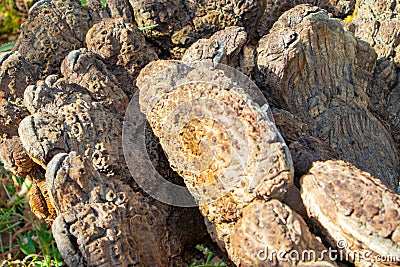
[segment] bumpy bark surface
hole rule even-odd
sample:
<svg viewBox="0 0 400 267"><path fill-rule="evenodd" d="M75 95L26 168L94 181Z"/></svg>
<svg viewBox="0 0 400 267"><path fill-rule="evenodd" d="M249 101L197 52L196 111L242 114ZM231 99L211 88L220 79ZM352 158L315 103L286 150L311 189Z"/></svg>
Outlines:
<svg viewBox="0 0 400 267"><path fill-rule="evenodd" d="M10 52L1 55L0 60L1 67L0 72L0 135L0 160L4 165L4 167L19 177L26 177L32 181L33 186L29 195L29 202L32 210L37 217L44 220L50 226L56 215L52 204L46 195L45 189L43 195L37 183L43 183L44 179L44 172L29 156L24 148L18 135L18 125L23 118L29 114L27 107L24 104L24 92L26 87L34 83L38 78L38 70L31 64L18 52Z"/></svg>
<svg viewBox="0 0 400 267"><path fill-rule="evenodd" d="M84 45L85 36L90 26L90 18L87 10L81 6L80 1L74 0L42 0L33 5L30 10L28 20L21 26L21 33L13 49L21 53L30 63L39 68L41 78L59 72L59 64L69 51L85 46Z"/></svg>
<svg viewBox="0 0 400 267"><path fill-rule="evenodd" d="M369 99L367 95L367 87L371 84L375 62L374 52L369 46L355 38L351 33L344 30L339 21L329 18L326 12L318 8L305 5L300 5L282 15L268 34L260 40L257 50L257 64L263 79L260 83L273 104L290 112L308 125L307 134L318 138L328 143L342 158L351 162L363 170L371 172L375 177L379 177L388 185L393 188L398 187L399 161L397 147L390 134L381 122L374 117L367 109Z"/></svg>
<svg viewBox="0 0 400 267"><path fill-rule="evenodd" d="M130 0L136 22L139 27L143 27L157 25L156 27L145 32L146 36L163 48L180 57L185 48L200 38L204 38L208 37L217 31L229 26L242 26L251 31L253 30L264 9L265 2L261 0L241 1L243 0L225 1L211 1L207 0L197 1L182 1L150 0L142 1Z"/></svg>
<svg viewBox="0 0 400 267"><path fill-rule="evenodd" d="M70 266L109 266L113 265L124 266L139 264L141 266L146 266L150 264L156 266L168 266L171 255L167 223L168 213L138 192L134 192L128 185L99 173L93 168L91 162L72 151L70 154L59 154L50 161L46 174L46 181L49 186L50 195L54 199L59 215L53 225L53 231L59 248L64 258Z"/></svg>
<svg viewBox="0 0 400 267"><path fill-rule="evenodd" d="M186 250L203 241L206 229L198 209L183 209L162 204L142 191L133 179L123 158L121 137L124 114L131 96L137 92L136 81L140 89L140 105L155 133L146 131L146 148L156 170L167 180L180 185L185 184L199 203L211 236L238 266L291 266L291 262L276 258L275 250L302 252L311 249L318 254L325 248L310 231L301 216L306 217L298 189L293 183L293 168L289 151L274 124L263 97L251 90L253 82L243 82L243 76L228 76L229 68L217 63L225 63L256 78L272 104L277 127L290 145L297 177L309 172L302 180L302 195L309 215L324 235L326 242L334 246L339 239L347 241L351 250L368 250L375 256L399 255L399 197L370 175L342 162L312 163L317 161L340 157L377 176L393 188L397 187L399 171L397 149L387 129L391 129L396 141L400 142L400 115L398 1L358 1L358 14L349 27L361 41L343 29L343 25L319 8L325 8L334 16L342 18L353 11L355 0L241 1L206 1L124 0L108 1L104 7L99 0L88 0L85 9L78 0L42 0L33 6L12 53L0 55L0 160L16 175L29 177L33 182L29 202L36 215L51 225L61 254L69 266L187 266ZM321 262L295 262L299 265L337 266L325 257ZM151 61L182 56L184 64L173 61ZM387 128L371 114L370 109L389 123ZM301 5L280 16L286 10L302 3L311 3L319 7ZM208 62L205 69L193 63L200 60ZM365 266L366 262L355 260L356 265ZM258 37L263 36L256 49ZM164 156L161 146L169 156Z"/></svg>
<svg viewBox="0 0 400 267"><path fill-rule="evenodd" d="M97 54L82 49L70 52L62 63L61 71L65 78L55 75L48 76L44 81L40 81L25 90L24 102L31 115L22 120L19 127L19 134L24 147L28 152L32 159L47 169L46 184L37 183L34 188L32 205L34 210L41 216L46 216L45 202L47 189L58 214L53 226L53 231L63 257L70 266L100 266L137 264L141 266L183 266L187 264L182 256L187 247L192 247L204 238L206 230L200 214L197 209L181 209L162 204L146 196L137 186L124 163L121 140L123 115L128 103L127 96L120 86L118 80L103 62L104 55L100 49ZM135 65L135 58L130 58L123 67ZM121 47L128 47L127 43L123 39ZM126 26L122 20L120 25L111 20L112 24ZM96 39L99 46L104 39ZM127 199L116 199L118 194ZM124 72L134 71L133 67ZM110 65L119 63L110 61ZM134 34L142 34L138 30ZM110 196L113 191L116 196Z"/></svg>
<svg viewBox="0 0 400 267"><path fill-rule="evenodd" d="M135 84L135 79L139 73L140 69L150 62L159 58L153 49L145 40L143 35L138 29L136 25L127 22L122 18L116 18L114 19L106 19L95 25L88 31L86 38L86 42L88 50L98 55L105 62L116 77L124 91L131 97L136 91Z"/></svg>
<svg viewBox="0 0 400 267"><path fill-rule="evenodd" d="M269 266L272 262L286 267L285 262L271 256L263 259L263 251L267 245L270 249L301 250L311 248L319 252L324 248L308 230L306 225L299 215L278 200L282 200L288 187L292 185L293 172L291 159L284 141L268 117L233 79L228 77L223 70L215 68L213 63L207 63L204 69L173 61L158 61L150 64L142 70L137 83L140 90L140 105L156 135L160 138L160 142L173 168L183 177L190 192L198 200L200 209L207 219L209 231L216 242L227 251L232 261L239 266ZM336 266L327 259L326 266Z"/></svg>
<svg viewBox="0 0 400 267"><path fill-rule="evenodd" d="M334 248L340 240L339 246L347 245L343 248L345 252L366 251L370 252L368 259L372 261L375 266L398 266L399 262L394 261L382 263L376 256L393 256L400 258L400 226L399 221L400 197L378 180L372 177L369 173L363 172L351 165L342 161L328 161L315 163L309 174L302 177L302 197L310 217L320 226L320 230L328 237L326 239ZM351 259L358 266L371 266L369 262L356 258Z"/></svg>
<svg viewBox="0 0 400 267"><path fill-rule="evenodd" d="M123 162L121 146L121 118L104 107L81 88L76 85L68 84L65 80L50 76L45 82L39 82L39 86L30 88L36 95L31 98L49 102L36 103L29 105L36 108L36 113L24 119L19 126L21 139L33 158L47 168L47 185L59 215L54 224L53 231L63 257L70 266L97 266L115 264L138 264L144 266L151 264L162 266L182 264L179 256L187 243L174 232L182 227L189 231L191 227L184 226L191 221L167 221L171 213L179 214L184 211L166 206L148 199L134 184ZM56 153L71 151L68 161L64 163L65 156ZM194 218L196 231L202 230L200 222ZM199 218L198 213L189 210L190 217ZM201 234L197 233L191 240L201 238ZM116 199L117 194L128 199ZM93 76L99 70L93 69ZM42 92L47 98L40 98ZM104 84L104 90L110 89ZM175 262L174 256L178 257ZM110 196L114 192L115 196Z"/></svg>
<svg viewBox="0 0 400 267"><path fill-rule="evenodd" d="M317 6L326 10L331 13L336 17L344 17L352 13L354 9L356 0L298 0L297 0L267 0L266 3L266 7L264 13L256 30L260 37L267 33L282 14L297 5L302 4L309 4Z"/></svg>
<svg viewBox="0 0 400 267"><path fill-rule="evenodd" d="M25 150L22 145L18 136L15 136L9 139L3 139L0 145L0 160L4 165L6 169L11 171L11 172L19 177L24 177L30 173L35 164L31 158L27 154Z"/></svg>
<svg viewBox="0 0 400 267"><path fill-rule="evenodd" d="M86 6L88 10L90 17L93 22L99 22L104 19L113 18L123 18L132 23L133 18L132 11L128 0L120 0L106 1L105 7L101 1L95 0L86 0Z"/></svg>
<svg viewBox="0 0 400 267"><path fill-rule="evenodd" d="M246 207L243 211L242 217L237 223L232 234L232 241L233 250L237 253L237 257L236 261L238 266L293 266L293 262L289 260L289 256L284 260L278 258L274 251L296 251L301 255L303 252L312 248L320 258L318 262L312 260L304 262L300 261L294 263L303 266L302 264L313 266L338 266L329 260L327 255L320 254L322 250L326 249L310 232L307 225L301 217L289 207L274 199L267 202L256 200Z"/></svg>
<svg viewBox="0 0 400 267"><path fill-rule="evenodd" d="M182 264L179 254L183 252L185 245L202 236L200 218L198 212L191 210L174 209L149 199L136 187L123 161L121 141L122 108L118 107L127 99L125 93L112 82L115 78L94 55L83 50L70 52L63 64L63 70L69 71L69 79L74 79L78 84L68 83L66 79L51 75L44 81L40 81L26 90L25 101L33 115L26 117L20 124L19 133L24 146L32 157L43 166L47 166L47 185L59 215L53 227L53 231L63 256L69 265L104 265L118 263L137 263L144 266L151 264L161 266ZM111 188L115 194L127 195L129 207L110 206L106 197ZM186 223L197 225L193 230L198 234L191 239L180 235L179 228L187 229ZM146 211L154 217L144 219L139 211L143 205L150 205L150 211ZM180 217L184 214L195 219L180 222L169 218L172 213ZM68 163L62 164L60 152L70 152ZM96 81L100 74L108 76L102 82ZM120 234L135 241L119 239ZM80 216L81 209L90 213ZM90 201L93 195L101 196ZM105 212L106 207L112 209L109 213ZM117 99L106 101L113 96ZM98 214L94 223L94 214ZM53 163L48 163L56 156ZM142 205L136 205L142 200Z"/></svg>
<svg viewBox="0 0 400 267"><path fill-rule="evenodd" d="M93 53L89 52L85 49L71 51L61 65L61 72L69 83L78 85L86 89L90 94L93 100L93 101L100 102L108 109L110 109L113 113L122 115L125 113L128 102L128 98L127 96L120 86L120 82L101 60ZM26 90L26 96L30 99L29 102L33 102L35 98L41 98L33 95L39 93L41 91L32 87ZM30 111L35 113L35 108ZM32 105L28 105L29 108Z"/></svg>
<svg viewBox="0 0 400 267"><path fill-rule="evenodd" d="M354 31L357 37L367 42L373 47L376 52L379 59L376 67L374 78L374 83L367 92L371 99L369 106L371 110L387 122L400 148L400 107L398 99L400 88L399 81L400 77L399 73L400 61L400 19L399 15L400 9L400 5L399 1L372 1L364 0L357 3L357 12L349 28Z"/></svg>
<svg viewBox="0 0 400 267"><path fill-rule="evenodd" d="M68 84L64 78L59 79L55 76L49 76L45 82L40 81L37 85L27 88L25 101L33 114L23 119L19 127L19 135L24 146L32 158L41 165L45 166L57 153L75 151L90 158L98 170L107 173L119 172L121 167L118 158L119 154L122 149L116 140L118 139L121 133L121 127L117 116L112 113L106 108L98 102L94 101L89 93L82 88L74 84Z"/></svg>
<svg viewBox="0 0 400 267"><path fill-rule="evenodd" d="M209 61L216 63L222 63L227 64L231 66L237 61L237 57L243 46L247 40L247 33L243 27L232 26L225 29L217 32L208 39L200 39L187 49L182 58L182 62L194 62L202 60Z"/></svg>
<svg viewBox="0 0 400 267"><path fill-rule="evenodd" d="M34 83L38 79L38 74L33 66L18 52L8 52L10 53L5 53L0 56L0 89L1 87L0 96L0 139L8 137L9 138L17 135L17 126L22 119L29 114L24 105L23 100L24 91L27 86Z"/></svg>
<svg viewBox="0 0 400 267"><path fill-rule="evenodd" d="M291 143L298 140L302 136L307 132L308 126L304 123L298 118L286 110L281 109L273 108L272 113L277 127L286 142L290 144Z"/></svg>

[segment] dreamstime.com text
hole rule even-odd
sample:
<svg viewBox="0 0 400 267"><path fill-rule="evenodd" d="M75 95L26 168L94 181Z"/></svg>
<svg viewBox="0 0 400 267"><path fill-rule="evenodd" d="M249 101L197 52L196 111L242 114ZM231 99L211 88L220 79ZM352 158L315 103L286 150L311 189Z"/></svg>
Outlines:
<svg viewBox="0 0 400 267"><path fill-rule="evenodd" d="M282 249L280 250L272 249L267 246L259 250L257 254L257 258L262 261L277 262L291 262L294 266L299 262L308 262L325 261L329 260L334 261L348 261L352 262L356 261L377 262L396 263L400 263L400 257L395 255L376 255L371 252L366 250L358 251L353 251L349 249L347 241L343 240L339 240L337 243L337 248L335 249L331 247L325 250L320 251L310 250L305 250L301 251L293 250L287 251Z"/></svg>

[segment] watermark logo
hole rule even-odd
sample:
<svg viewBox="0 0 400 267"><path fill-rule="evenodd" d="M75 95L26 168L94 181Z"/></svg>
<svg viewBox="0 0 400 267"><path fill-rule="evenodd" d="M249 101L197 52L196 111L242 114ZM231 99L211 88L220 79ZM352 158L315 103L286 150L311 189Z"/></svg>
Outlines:
<svg viewBox="0 0 400 267"><path fill-rule="evenodd" d="M123 149L128 168L138 185L152 197L166 204L184 207L198 206L199 201L206 203L215 201L227 193L245 177L250 183L256 185L260 175L258 160L253 159L264 155L255 155L254 142L246 135L249 127L259 127L242 121L238 113L252 111L256 105L260 114L264 114L265 120L274 122L266 100L256 85L244 73L225 65L206 62L186 63L175 62L176 64L158 72L141 83L140 93L134 95L127 110L123 127ZM186 187L175 184L165 179L153 166L151 157L158 151L148 151L150 128L147 123L146 115L148 117L152 128L162 142L163 148L170 164L182 176L195 179L191 186ZM230 103L229 98L240 102L245 111L240 110ZM244 100L240 92L246 93L252 101ZM270 156L274 151L268 151ZM269 167L263 165L264 170Z"/></svg>
<svg viewBox="0 0 400 267"><path fill-rule="evenodd" d="M256 256L258 260L272 262L288 262L294 265L300 262L306 262L335 261L360 262L360 261L373 263L374 262L400 263L400 257L395 255L377 255L368 250L351 250L348 241L344 240L338 240L336 244L336 248L328 247L327 249L318 251L309 249L300 251L296 250L273 249L267 246L267 245L258 251Z"/></svg>

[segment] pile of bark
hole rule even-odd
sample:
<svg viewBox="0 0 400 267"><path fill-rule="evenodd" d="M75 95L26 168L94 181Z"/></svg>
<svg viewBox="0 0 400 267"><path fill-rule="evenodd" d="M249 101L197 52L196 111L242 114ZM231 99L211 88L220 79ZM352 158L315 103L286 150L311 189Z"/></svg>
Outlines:
<svg viewBox="0 0 400 267"><path fill-rule="evenodd" d="M0 161L17 176L29 178L33 183L30 202L32 211L52 228L57 245L66 263L71 266L187 266L194 256L190 250L197 244L218 245L220 255L230 264L238 266L289 266L293 265L330 266L351 262L357 266L398 266L400 259L400 196L396 193L399 183L400 113L400 3L396 1L357 1L303 0L294 1L238 0L210 1L122 0L108 1L105 7L99 0L89 0L84 8L79 0L42 0L33 5L12 52L0 54ZM181 207L167 204L142 188L135 178L135 170L148 168L140 164L146 155L126 152L126 136L136 139L135 133L127 133L123 128L139 121L125 121L132 102L140 108L134 116L146 116L145 144L152 166L160 176L172 183L187 188L187 196L192 197L199 207ZM346 257L339 264L325 252L329 247L346 253L366 251L369 257ZM310 250L320 256L312 259L290 258L292 252L302 253ZM350 22L342 20L354 12L356 17ZM284 251L283 257L277 257L276 251Z"/></svg>

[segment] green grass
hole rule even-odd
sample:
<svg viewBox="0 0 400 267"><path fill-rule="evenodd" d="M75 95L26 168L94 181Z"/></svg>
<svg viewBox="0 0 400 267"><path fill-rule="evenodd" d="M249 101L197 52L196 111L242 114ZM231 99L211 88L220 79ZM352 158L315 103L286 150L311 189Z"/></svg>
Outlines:
<svg viewBox="0 0 400 267"><path fill-rule="evenodd" d="M8 43L7 43L1 46L0 47L0 52L7 52L11 50L15 43L15 41L13 41Z"/></svg>
<svg viewBox="0 0 400 267"><path fill-rule="evenodd" d="M137 28L141 31L144 31L156 28L158 25L157 23L156 25L152 25L139 28Z"/></svg>
<svg viewBox="0 0 400 267"><path fill-rule="evenodd" d="M24 186L25 179L15 178L12 180L11 174L4 169L0 162L0 175L2 195L2 199L0 199L0 266L32 266L39 267L61 266L65 265L53 239L51 231L44 223L39 223L35 216L31 213L26 196L19 194Z"/></svg>
<svg viewBox="0 0 400 267"><path fill-rule="evenodd" d="M216 259L215 255L207 248L199 245L197 245L196 248L204 253L205 258L204 263L200 263L197 261L193 261L190 265L189 263L188 267L224 267L227 265L221 260Z"/></svg>

